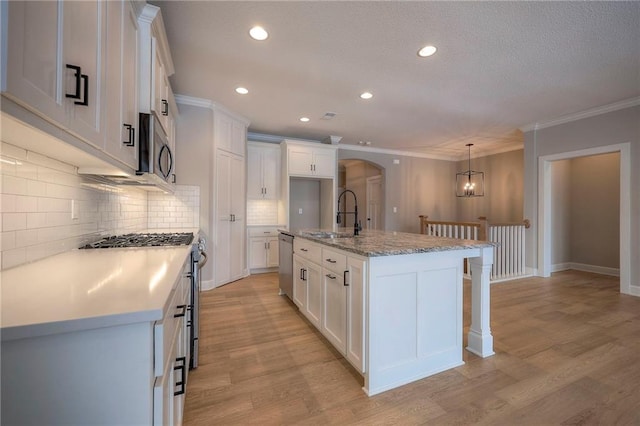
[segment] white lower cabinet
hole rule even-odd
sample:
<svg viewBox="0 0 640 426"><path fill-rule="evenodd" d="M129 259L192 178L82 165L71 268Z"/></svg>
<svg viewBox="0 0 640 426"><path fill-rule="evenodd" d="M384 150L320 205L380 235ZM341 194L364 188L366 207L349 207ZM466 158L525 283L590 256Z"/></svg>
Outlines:
<svg viewBox="0 0 640 426"><path fill-rule="evenodd" d="M189 255L185 261L182 277L178 277L166 303L162 320L154 322L140 322L5 341L1 345L2 368L1 395L3 424L46 424L181 425L188 366L189 348L185 335L187 329L186 316L190 295L190 278L186 274L191 260Z"/></svg>
<svg viewBox="0 0 640 426"><path fill-rule="evenodd" d="M366 294L367 270L367 262L365 259L353 256L348 256L346 260L347 267L346 272L347 306L346 330L347 336L346 359L361 373L365 373L365 336L364 331L366 310L365 309Z"/></svg>
<svg viewBox="0 0 640 426"><path fill-rule="evenodd" d="M259 270L278 267L279 263L279 247L277 227L249 227L248 233L249 235L249 267L252 272L265 272Z"/></svg>
<svg viewBox="0 0 640 426"><path fill-rule="evenodd" d="M345 354L347 337L347 323L346 319L347 311L347 293L343 275L332 271L323 270L323 307L322 326L321 331L330 342L343 354Z"/></svg>
<svg viewBox="0 0 640 426"><path fill-rule="evenodd" d="M293 300L300 310L323 334L346 359L361 373L365 373L365 336L364 332L367 266L367 259L348 252L323 246L297 237L294 241L293 277L294 281Z"/></svg>

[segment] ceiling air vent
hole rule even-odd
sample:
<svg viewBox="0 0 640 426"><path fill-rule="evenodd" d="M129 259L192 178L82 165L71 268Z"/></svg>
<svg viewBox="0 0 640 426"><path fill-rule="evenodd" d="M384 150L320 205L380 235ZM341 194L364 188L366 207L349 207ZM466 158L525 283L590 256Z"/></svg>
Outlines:
<svg viewBox="0 0 640 426"><path fill-rule="evenodd" d="M326 112L322 118L320 119L325 120L330 120L334 118L337 114L334 112Z"/></svg>

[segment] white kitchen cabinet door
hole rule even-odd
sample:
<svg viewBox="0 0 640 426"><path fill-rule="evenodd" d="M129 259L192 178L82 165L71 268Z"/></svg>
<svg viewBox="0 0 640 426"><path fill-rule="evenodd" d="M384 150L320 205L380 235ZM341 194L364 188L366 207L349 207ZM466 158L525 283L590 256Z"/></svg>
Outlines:
<svg viewBox="0 0 640 426"><path fill-rule="evenodd" d="M263 199L264 197L263 172L262 167L262 149L253 145L249 145L247 148L247 199Z"/></svg>
<svg viewBox="0 0 640 426"><path fill-rule="evenodd" d="M264 190L263 198L266 199L275 200L279 198L280 176L281 171L280 164L280 150L277 148L265 148L262 153L262 178Z"/></svg>
<svg viewBox="0 0 640 426"><path fill-rule="evenodd" d="M236 155L231 155L230 182L231 211L232 215L230 241L231 265L231 281L236 280L243 277L246 269L246 258L245 241L246 225L245 216L246 212L245 177L245 159Z"/></svg>
<svg viewBox="0 0 640 426"><path fill-rule="evenodd" d="M307 261L294 253L293 260L293 302L297 305L301 312L304 312L306 308L307 294L307 283L304 277L306 272L306 265Z"/></svg>
<svg viewBox="0 0 640 426"><path fill-rule="evenodd" d="M250 246L249 249L250 254L249 261L249 269L259 269L267 267L267 238L250 238L249 241Z"/></svg>
<svg viewBox="0 0 640 426"><path fill-rule="evenodd" d="M347 343L347 289L344 284L343 275L324 269L323 271L322 284L323 310L321 331L325 336L336 348L341 354L345 354Z"/></svg>
<svg viewBox="0 0 640 426"><path fill-rule="evenodd" d="M242 157L246 157L246 126L241 122L224 113L225 112L216 111L214 117L214 135L217 148L233 153Z"/></svg>
<svg viewBox="0 0 640 426"><path fill-rule="evenodd" d="M236 120L232 120L231 131L230 150L235 154L244 157L246 156L246 126L242 123Z"/></svg>
<svg viewBox="0 0 640 426"><path fill-rule="evenodd" d="M334 149L330 148L315 147L289 144L287 148L288 158L288 171L289 175L335 178L336 170L336 153Z"/></svg>
<svg viewBox="0 0 640 426"><path fill-rule="evenodd" d="M336 158L334 150L318 149L314 151L313 162L314 175L319 177L323 177L334 178L336 173Z"/></svg>
<svg viewBox="0 0 640 426"><path fill-rule="evenodd" d="M365 338L364 327L365 323L366 275L367 261L352 257L347 257L347 269L346 280L348 316L347 319L347 338L346 359L361 373L365 373Z"/></svg>
<svg viewBox="0 0 640 426"><path fill-rule="evenodd" d="M14 100L80 137L100 149L104 149L105 138L103 129L101 104L103 99L104 58L106 42L103 33L106 23L106 2L93 0L78 2L9 2L7 57L7 79L5 93Z"/></svg>
<svg viewBox="0 0 640 426"><path fill-rule="evenodd" d="M321 267L311 262L306 262L306 272L304 277L307 283L307 296L305 309L303 312L313 325L320 330L322 325L321 320L322 322L322 271Z"/></svg>
<svg viewBox="0 0 640 426"><path fill-rule="evenodd" d="M278 254L279 254L278 247L278 237L251 237L249 240L250 247L249 248L249 269L260 269L277 267L279 263Z"/></svg>
<svg viewBox="0 0 640 426"><path fill-rule="evenodd" d="M152 110L155 114L165 133L169 134L169 97L170 87L165 67L163 63L157 46L157 42L155 38L152 38L152 43L154 54L155 54L153 62L153 97Z"/></svg>
<svg viewBox="0 0 640 426"><path fill-rule="evenodd" d="M310 147L302 146L288 146L288 171L290 175L313 176L313 152Z"/></svg>
<svg viewBox="0 0 640 426"><path fill-rule="evenodd" d="M280 149L276 146L265 146L266 144L249 143L247 147L247 199L267 199L274 200L278 199L279 194L280 172Z"/></svg>
<svg viewBox="0 0 640 426"><path fill-rule="evenodd" d="M68 127L70 130L100 149L104 150L105 139L102 120L101 107L104 94L104 54L106 50L105 38L102 33L106 23L106 2L92 0L63 2L63 66L65 70L64 86L68 93L77 93L80 99L74 100L65 104L69 115ZM81 73L66 68L68 64L81 67Z"/></svg>
<svg viewBox="0 0 640 426"><path fill-rule="evenodd" d="M245 167L244 158L235 155L221 150L217 150L216 159L216 231L215 235L216 285L224 284L238 279L244 276L246 268L245 238L245 188L244 179Z"/></svg>
<svg viewBox="0 0 640 426"><path fill-rule="evenodd" d="M279 266L279 243L277 237L271 237L267 239L267 246L266 267L270 268Z"/></svg>
<svg viewBox="0 0 640 426"><path fill-rule="evenodd" d="M137 85L138 24L132 7L129 2L107 2L107 26L106 30L107 42L105 77L106 84L105 105L106 109L105 134L106 139L105 151L115 158L134 169L138 168L138 138Z"/></svg>
<svg viewBox="0 0 640 426"><path fill-rule="evenodd" d="M60 66L58 59L62 52L62 46L58 42L63 23L61 11L63 7L63 1L35 2L15 1L3 3L2 7L6 7L9 15L4 23L8 23L7 61L5 94L18 102L60 124L64 124L67 120L65 106L68 101L65 97L65 76L69 71Z"/></svg>

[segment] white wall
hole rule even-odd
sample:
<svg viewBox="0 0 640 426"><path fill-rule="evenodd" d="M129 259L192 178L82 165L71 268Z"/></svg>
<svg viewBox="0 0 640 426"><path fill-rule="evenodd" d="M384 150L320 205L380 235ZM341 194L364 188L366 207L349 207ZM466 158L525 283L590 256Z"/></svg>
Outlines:
<svg viewBox="0 0 640 426"><path fill-rule="evenodd" d="M614 153L571 159L571 190L570 194L571 212L571 261L576 264L618 269L620 265L619 247L620 241L620 153Z"/></svg>
<svg viewBox="0 0 640 426"><path fill-rule="evenodd" d="M629 273L630 293L640 295L640 223L640 105L549 127L525 132L525 186L524 215L532 219L532 226L527 233L527 267L538 268L538 226L540 219L538 215L538 170L540 157L556 155L578 151L628 143L630 147L629 158L630 164L629 219L630 257L631 261Z"/></svg>
<svg viewBox="0 0 640 426"><path fill-rule="evenodd" d="M418 215L423 214L435 220L454 220L456 216L455 180L456 162L410 157L383 153L338 149L338 160L358 159L368 161L381 167L385 186L384 201L385 205L384 218L385 231L413 232L419 233L419 220ZM395 159L399 160L399 164L394 164ZM395 206L398 212L392 211Z"/></svg>
<svg viewBox="0 0 640 426"><path fill-rule="evenodd" d="M485 197L462 198L457 198L457 221L476 221L479 216L487 217L490 223L519 222L526 218L523 214L523 190L524 150L517 150L504 153L471 159L471 170L482 171L485 175ZM457 172L468 170L468 160L457 162ZM444 220L454 220L454 218Z"/></svg>

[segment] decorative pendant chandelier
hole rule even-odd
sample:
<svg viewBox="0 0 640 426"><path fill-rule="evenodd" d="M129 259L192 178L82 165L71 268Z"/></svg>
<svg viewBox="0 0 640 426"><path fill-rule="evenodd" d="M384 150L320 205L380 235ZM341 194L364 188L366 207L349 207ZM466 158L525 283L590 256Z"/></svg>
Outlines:
<svg viewBox="0 0 640 426"><path fill-rule="evenodd" d="M469 150L468 159L468 170L456 174L456 197L480 197L484 196L484 172L473 171L471 168L471 158L470 151L472 144L466 144Z"/></svg>

